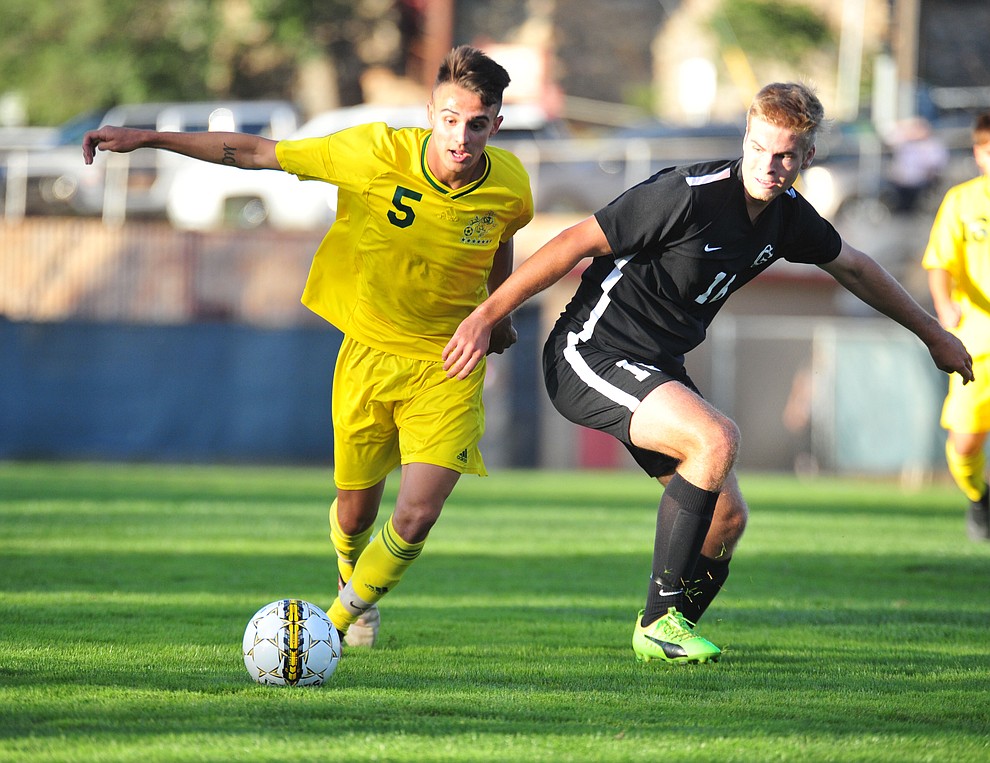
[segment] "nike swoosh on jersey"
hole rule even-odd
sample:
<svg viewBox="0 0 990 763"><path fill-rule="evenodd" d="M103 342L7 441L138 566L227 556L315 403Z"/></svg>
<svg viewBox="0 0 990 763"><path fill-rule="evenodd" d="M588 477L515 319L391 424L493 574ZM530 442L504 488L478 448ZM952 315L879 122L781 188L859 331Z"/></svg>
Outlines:
<svg viewBox="0 0 990 763"><path fill-rule="evenodd" d="M706 252L712 252L717 251L722 249L724 247L718 246L711 246L710 244L706 244L704 248L705 253Z"/></svg>

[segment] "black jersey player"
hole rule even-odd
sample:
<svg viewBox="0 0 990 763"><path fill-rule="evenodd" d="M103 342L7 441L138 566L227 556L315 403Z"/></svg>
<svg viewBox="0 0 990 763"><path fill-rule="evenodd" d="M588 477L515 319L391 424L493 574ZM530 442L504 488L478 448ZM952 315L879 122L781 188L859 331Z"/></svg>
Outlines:
<svg viewBox="0 0 990 763"><path fill-rule="evenodd" d="M703 341L707 327L730 295L779 259L819 266L860 299L912 331L926 344L937 367L972 380L972 361L963 344L945 330L874 260L849 245L792 186L800 171L811 164L824 111L816 95L801 83L775 83L760 90L749 110L741 160L695 164L660 172L544 245L462 323L443 352L449 376L461 379L484 354L491 325L530 297L566 275L582 258L592 258L572 299L552 330L543 354L547 391L556 408L573 422L612 434L626 446L640 466L665 487L658 509L652 571L645 604L633 631L633 649L638 659L674 662L717 661L721 650L695 632L693 627L725 582L731 557L749 514L733 472L739 440L737 425L702 398L684 369L684 355Z"/></svg>

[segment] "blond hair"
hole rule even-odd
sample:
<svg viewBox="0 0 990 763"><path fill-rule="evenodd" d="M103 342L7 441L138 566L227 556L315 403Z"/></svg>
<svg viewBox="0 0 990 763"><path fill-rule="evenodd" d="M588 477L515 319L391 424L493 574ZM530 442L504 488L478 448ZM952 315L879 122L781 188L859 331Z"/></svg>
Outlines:
<svg viewBox="0 0 990 763"><path fill-rule="evenodd" d="M811 148L815 143L819 131L825 120L823 106L815 93L809 86L799 83L771 83L762 88L754 99L747 114L747 129L753 118L758 118L770 124L790 130L801 136L805 148Z"/></svg>

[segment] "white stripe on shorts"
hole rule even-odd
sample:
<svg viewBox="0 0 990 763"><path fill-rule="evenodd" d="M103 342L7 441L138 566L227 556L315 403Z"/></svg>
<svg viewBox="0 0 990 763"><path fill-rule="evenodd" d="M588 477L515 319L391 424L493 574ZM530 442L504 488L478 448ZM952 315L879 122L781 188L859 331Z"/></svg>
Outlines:
<svg viewBox="0 0 990 763"><path fill-rule="evenodd" d="M633 256L629 255L616 260L614 269L602 283L602 294L579 333L569 332L567 346L562 355L578 376L590 387L609 399L633 412L637 409L641 401L598 376L587 364L576 347L592 337L596 324L611 302L608 294L622 276L621 270Z"/></svg>

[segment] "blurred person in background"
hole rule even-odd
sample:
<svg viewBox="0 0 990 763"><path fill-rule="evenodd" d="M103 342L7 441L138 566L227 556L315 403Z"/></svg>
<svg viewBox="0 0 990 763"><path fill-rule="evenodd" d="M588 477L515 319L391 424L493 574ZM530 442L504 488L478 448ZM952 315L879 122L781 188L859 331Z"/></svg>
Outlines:
<svg viewBox="0 0 990 763"><path fill-rule="evenodd" d="M394 129L382 123L362 125L319 138L276 141L241 133L173 133L105 126L86 134L83 141L84 160L91 164L97 151L129 152L142 147L164 149L209 162L247 169L284 170L302 179L329 182L339 187L337 217L316 253L301 301L345 334L333 377L332 408L336 497L330 508L330 535L338 557L338 593L327 613L348 646L373 646L381 624L377 602L395 587L422 550L428 535L461 474L487 474L478 445L484 430L483 363L460 384L449 381L440 354L461 320L511 273L514 234L533 219L534 210L528 175L515 155L487 144L503 121L499 113L509 76L504 68L475 48L463 46L450 51L439 67L427 112L432 129ZM402 466L395 509L378 534L373 533L388 473ZM501 353L517 339L508 317L493 331L487 352Z"/></svg>
<svg viewBox="0 0 990 763"><path fill-rule="evenodd" d="M895 127L890 140L892 156L889 178L893 193L892 210L898 213L911 213L917 209L922 198L935 187L949 161L949 153L943 142L935 135L929 122L925 118L917 117L899 122Z"/></svg>
<svg viewBox="0 0 990 763"><path fill-rule="evenodd" d="M972 381L971 360L963 344L926 311L873 259L843 241L837 231L792 186L801 171L811 166L825 110L811 89L796 83L774 83L758 92L748 112L741 158L668 168L630 189L589 218L561 232L526 261L460 325L444 352L449 375L464 378L483 357L492 328L522 302L564 277L588 257L578 289L552 331L544 349L544 375L549 396L559 412L574 423L611 434L621 441L644 471L664 486L657 511L652 568L644 605L633 627L632 647L637 660L703 664L718 660L722 650L696 632L694 627L727 580L732 555L747 523L748 512L734 470L740 437L736 424L704 399L684 368L684 355L703 342L708 326L728 298L779 259L820 267L854 295L910 330L926 345L937 367Z"/></svg>
<svg viewBox="0 0 990 763"><path fill-rule="evenodd" d="M990 426L990 111L976 117L972 135L974 157L981 175L947 190L936 216L922 263L928 274L929 287L935 310L943 326L957 335L973 355L976 382L965 386L955 377L951 378L941 414L941 424L947 430L946 459L950 474L970 503L967 515L967 533L972 540L990 541L990 511L984 446Z"/></svg>

